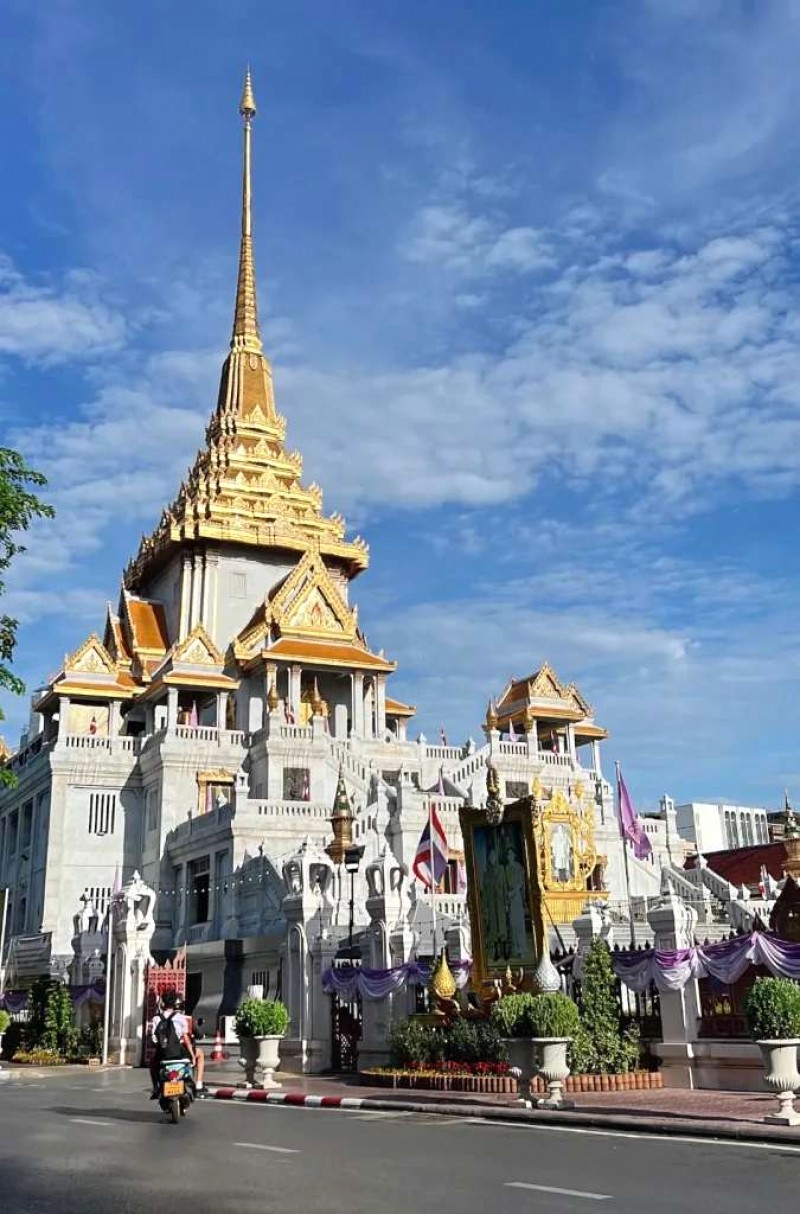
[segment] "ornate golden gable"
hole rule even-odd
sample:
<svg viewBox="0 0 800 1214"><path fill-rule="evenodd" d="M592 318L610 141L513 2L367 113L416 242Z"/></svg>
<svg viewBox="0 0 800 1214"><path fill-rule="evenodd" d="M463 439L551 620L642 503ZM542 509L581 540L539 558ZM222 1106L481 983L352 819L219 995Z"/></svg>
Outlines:
<svg viewBox="0 0 800 1214"><path fill-rule="evenodd" d="M224 656L214 643L202 624L198 623L181 643L174 647L171 653L171 658L173 666L180 664L209 666L220 668L224 665Z"/></svg>
<svg viewBox="0 0 800 1214"><path fill-rule="evenodd" d="M96 633L92 633L83 644L70 655L65 658L64 667L65 672L73 673L100 674L115 678L117 673L116 664Z"/></svg>
<svg viewBox="0 0 800 1214"><path fill-rule="evenodd" d="M287 578L270 604L271 619L279 635L296 637L355 640L357 631L357 611L348 607L330 576L320 555L310 552L305 555Z"/></svg>
<svg viewBox="0 0 800 1214"><path fill-rule="evenodd" d="M529 698L559 699L564 700L568 698L563 687L549 664L545 661L529 685Z"/></svg>
<svg viewBox="0 0 800 1214"><path fill-rule="evenodd" d="M583 713L585 717L591 718L594 714L594 709L580 692L575 683L571 682L565 689L565 698L579 711Z"/></svg>

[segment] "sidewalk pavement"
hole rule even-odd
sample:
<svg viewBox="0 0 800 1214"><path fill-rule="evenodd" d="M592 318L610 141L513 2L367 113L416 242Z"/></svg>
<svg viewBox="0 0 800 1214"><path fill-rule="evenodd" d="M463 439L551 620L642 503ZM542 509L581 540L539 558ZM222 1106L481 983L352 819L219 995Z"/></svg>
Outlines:
<svg viewBox="0 0 800 1214"><path fill-rule="evenodd" d="M358 1083L355 1076L313 1076L276 1072L281 1088L273 1092L248 1091L242 1087L243 1075L234 1056L219 1064L207 1063L206 1082L214 1098L300 1106L425 1113L541 1124L746 1141L790 1143L800 1148L800 1128L765 1124L764 1117L779 1111L775 1096L765 1093L668 1089L606 1093L576 1093L568 1098L574 1101L574 1108L567 1111L524 1109L514 1096L369 1087Z"/></svg>

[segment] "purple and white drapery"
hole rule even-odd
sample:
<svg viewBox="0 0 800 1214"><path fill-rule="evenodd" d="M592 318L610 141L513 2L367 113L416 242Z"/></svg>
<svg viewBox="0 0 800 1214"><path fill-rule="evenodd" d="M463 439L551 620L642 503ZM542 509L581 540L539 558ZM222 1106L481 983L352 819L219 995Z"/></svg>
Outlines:
<svg viewBox="0 0 800 1214"><path fill-rule="evenodd" d="M74 1007L79 1007L88 1002L103 1002L105 994L105 985L102 980L97 983L69 987L70 993ZM0 1008L6 1011L13 1016L19 1014L28 1007L29 995L28 991L8 991L0 997Z"/></svg>
<svg viewBox="0 0 800 1214"><path fill-rule="evenodd" d="M412 961L399 966L384 970L356 967L349 965L327 969L323 974L323 988L326 993L333 994L346 1001L352 1000L359 994L371 1000L383 999L402 990L408 985L425 985L430 981L432 966ZM463 961L450 965L459 990L465 986L469 978L472 962Z"/></svg>
<svg viewBox="0 0 800 1214"><path fill-rule="evenodd" d="M693 978L712 977L722 984L731 985L738 981L750 966L765 966L775 975L800 981L800 944L790 942L766 932L754 932L731 940L670 951L651 949L641 952L622 952L613 954L613 969L624 984L634 991L645 991L653 982L660 991L676 991L681 989Z"/></svg>

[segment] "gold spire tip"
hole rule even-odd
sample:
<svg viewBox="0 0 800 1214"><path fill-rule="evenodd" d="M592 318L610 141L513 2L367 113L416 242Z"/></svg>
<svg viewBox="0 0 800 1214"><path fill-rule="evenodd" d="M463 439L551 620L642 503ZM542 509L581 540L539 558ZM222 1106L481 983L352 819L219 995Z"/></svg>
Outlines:
<svg viewBox="0 0 800 1214"><path fill-rule="evenodd" d="M257 109L252 84L251 72L248 65L246 73L242 95L239 109L242 116L248 120L255 116Z"/></svg>

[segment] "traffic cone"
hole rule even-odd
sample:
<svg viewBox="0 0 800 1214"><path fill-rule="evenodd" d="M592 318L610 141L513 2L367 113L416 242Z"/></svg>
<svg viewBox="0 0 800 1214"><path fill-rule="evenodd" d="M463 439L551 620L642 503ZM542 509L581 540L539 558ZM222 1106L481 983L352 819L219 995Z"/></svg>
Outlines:
<svg viewBox="0 0 800 1214"><path fill-rule="evenodd" d="M218 1025L216 1032L213 1048L210 1061L216 1063L224 1061L225 1056L223 1049L223 1043L220 1029Z"/></svg>

